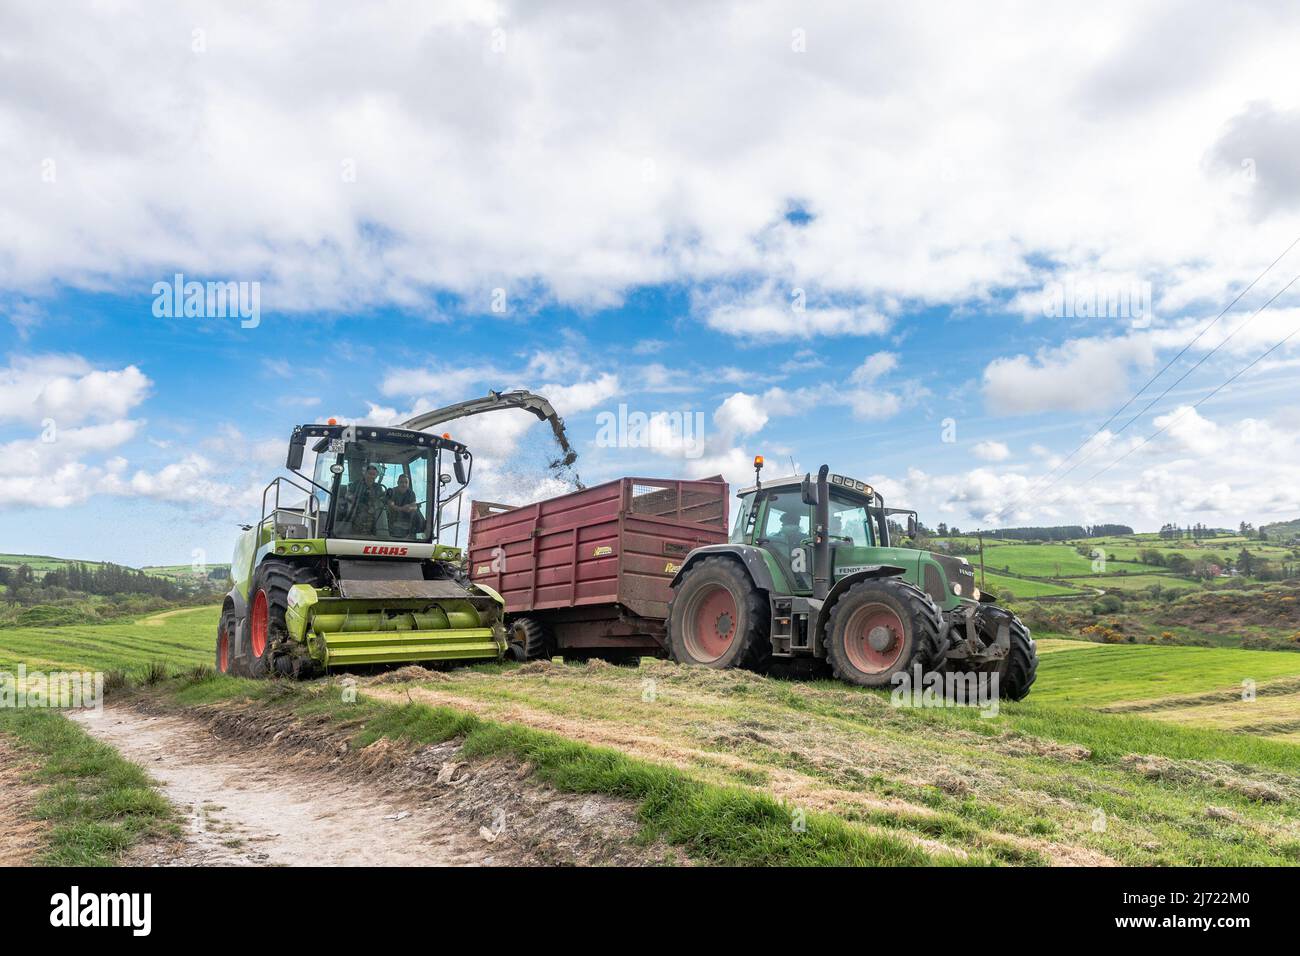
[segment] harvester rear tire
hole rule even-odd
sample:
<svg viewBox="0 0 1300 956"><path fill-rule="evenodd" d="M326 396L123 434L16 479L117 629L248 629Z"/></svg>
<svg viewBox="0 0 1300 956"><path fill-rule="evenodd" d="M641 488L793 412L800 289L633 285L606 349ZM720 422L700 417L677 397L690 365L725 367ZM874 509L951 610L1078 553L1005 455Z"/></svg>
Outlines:
<svg viewBox="0 0 1300 956"><path fill-rule="evenodd" d="M695 664L719 669L737 667L763 671L771 661L769 607L765 595L754 586L747 573L739 563L727 557L716 556L702 559L688 569L675 589L669 605L667 624L669 657L678 663Z"/></svg>
<svg viewBox="0 0 1300 956"><path fill-rule="evenodd" d="M263 561L254 574L250 594L249 629L249 668L251 677L294 676L295 670L287 647L288 635L285 616L288 604L288 591L295 584L323 585L322 574L314 565L271 558Z"/></svg>
<svg viewBox="0 0 1300 956"><path fill-rule="evenodd" d="M233 674L235 667L235 650L234 641L236 617L233 608L229 607L223 609L219 623L217 634L214 665L217 672L221 674Z"/></svg>
<svg viewBox="0 0 1300 956"><path fill-rule="evenodd" d="M894 675L904 672L911 674L919 664L922 674L936 670L940 663L942 652L942 618L932 602L924 592L899 578L886 577L863 580L849 587L831 608L825 630L826 658L836 678L861 686L876 688L892 686Z"/></svg>
<svg viewBox="0 0 1300 956"><path fill-rule="evenodd" d="M520 617L512 620L509 626L508 639L509 651L513 659L520 662L537 659L548 656L547 651L549 643L545 627L536 618Z"/></svg>

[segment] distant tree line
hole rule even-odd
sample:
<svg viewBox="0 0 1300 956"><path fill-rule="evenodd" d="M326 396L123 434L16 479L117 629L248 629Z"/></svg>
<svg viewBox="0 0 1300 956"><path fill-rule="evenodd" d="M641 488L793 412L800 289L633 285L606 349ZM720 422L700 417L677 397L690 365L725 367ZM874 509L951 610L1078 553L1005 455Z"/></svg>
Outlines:
<svg viewBox="0 0 1300 956"><path fill-rule="evenodd" d="M1084 538L1131 535L1135 533L1132 527L1121 524L1096 524L1089 526L1075 525L1053 526L1032 526L997 529L983 532L985 536L991 538L1006 538L1022 540L1053 541L1061 541Z"/></svg>
<svg viewBox="0 0 1300 956"><path fill-rule="evenodd" d="M195 588L182 586L173 580L148 574L140 570L109 563L95 564L71 562L38 575L29 564L16 567L0 566L0 585L19 590L32 588L61 589L71 592L101 596L124 595L144 595L172 601L194 594ZM200 590L208 590L213 586L205 579Z"/></svg>

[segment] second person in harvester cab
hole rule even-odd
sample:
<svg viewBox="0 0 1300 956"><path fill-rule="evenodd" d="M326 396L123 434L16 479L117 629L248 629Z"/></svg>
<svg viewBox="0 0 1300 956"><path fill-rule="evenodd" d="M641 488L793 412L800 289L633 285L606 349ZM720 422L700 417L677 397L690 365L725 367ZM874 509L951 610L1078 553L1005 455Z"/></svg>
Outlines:
<svg viewBox="0 0 1300 956"><path fill-rule="evenodd" d="M410 479L405 473L397 478L397 486L387 495L389 533L395 538L411 538L420 528L422 521L417 498L411 487Z"/></svg>

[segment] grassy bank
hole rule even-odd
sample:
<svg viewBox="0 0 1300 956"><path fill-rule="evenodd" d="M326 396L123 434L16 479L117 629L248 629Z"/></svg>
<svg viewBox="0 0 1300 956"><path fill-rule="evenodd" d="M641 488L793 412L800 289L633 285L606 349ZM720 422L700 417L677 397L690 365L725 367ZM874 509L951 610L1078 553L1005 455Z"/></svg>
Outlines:
<svg viewBox="0 0 1300 956"><path fill-rule="evenodd" d="M173 811L142 769L119 756L115 750L90 738L80 727L57 712L42 710L0 710L0 732L38 766L28 778L39 789L29 814L50 825L43 835L44 846L34 863L57 866L103 866L115 864L138 839L176 829Z"/></svg>
<svg viewBox="0 0 1300 956"><path fill-rule="evenodd" d="M922 865L960 862L954 854L932 854L909 833L847 821L834 815L790 806L763 792L702 781L679 769L630 757L612 748L595 746L534 728L484 719L462 709L418 703L392 704L364 697L345 703L336 684L322 681L312 685L248 681L209 674L172 679L146 690L153 699L164 698L186 708L233 704L275 720L289 717L319 725L322 720L348 731L353 750L387 738L413 747L461 738L463 755L470 758L507 757L530 766L536 778L564 792L603 794L635 801L647 839L662 838L701 862L728 865L769 866L839 865L844 866ZM995 856L976 853L972 862L996 862Z"/></svg>

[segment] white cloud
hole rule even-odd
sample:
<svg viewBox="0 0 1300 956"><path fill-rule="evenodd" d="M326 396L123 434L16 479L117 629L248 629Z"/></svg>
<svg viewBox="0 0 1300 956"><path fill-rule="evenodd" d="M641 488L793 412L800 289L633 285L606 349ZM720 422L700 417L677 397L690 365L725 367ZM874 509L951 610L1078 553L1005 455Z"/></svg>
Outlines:
<svg viewBox="0 0 1300 956"><path fill-rule="evenodd" d="M1155 357L1150 336L1134 336L1119 338L1072 339L1058 347L1040 349L1033 358L1024 354L992 360L983 372L983 394L991 410L999 414L1021 414L1059 410L1083 411L1118 405L1131 393L1129 378L1132 369L1150 367Z"/></svg>
<svg viewBox="0 0 1300 956"><path fill-rule="evenodd" d="M852 373L850 379L855 383L863 385L869 385L898 367L898 356L893 352L881 351L868 356Z"/></svg>
<svg viewBox="0 0 1300 956"><path fill-rule="evenodd" d="M729 396L713 413L714 424L725 434L736 436L750 435L758 431L767 423L769 416L758 397L742 392L738 392Z"/></svg>
<svg viewBox="0 0 1300 956"><path fill-rule="evenodd" d="M570 385L546 384L536 391L548 398L561 417L577 414L592 409L608 401L618 395L620 391L619 376L605 372L595 379Z"/></svg>
<svg viewBox="0 0 1300 956"><path fill-rule="evenodd" d="M785 307L773 304L752 305L722 305L709 312L704 319L709 327L731 336L770 339L806 338L811 335L835 336L840 335L862 336L883 334L889 327L889 320L873 310L842 308L808 308L798 314Z"/></svg>
<svg viewBox="0 0 1300 956"><path fill-rule="evenodd" d="M74 355L36 355L15 357L8 367L0 368L0 423L7 421L36 426L46 419L53 419L60 426L72 426L88 421L104 421L121 418L146 398L151 381L134 365L119 369L96 369L82 357Z"/></svg>
<svg viewBox="0 0 1300 956"><path fill-rule="evenodd" d="M971 453L982 460L992 462L1003 461L1010 457L1010 450L1005 443L989 440L979 442L972 446Z"/></svg>
<svg viewBox="0 0 1300 956"><path fill-rule="evenodd" d="M265 304L281 310L391 304L435 315L447 290L488 316L493 288L505 289L512 316L549 300L590 306L618 302L628 289L667 282L733 283L737 276L780 276L788 288L822 289L836 306L811 305L802 318L771 307L709 313L730 334L872 333L898 304L981 301L995 290L1041 286L1037 261L1159 279L1171 298L1184 287L1212 297L1256 271L1300 221L1294 152L1295 106L1278 78L1292 75L1298 10L1232 18L1221 6L1201 2L1177 12L1110 3L1071 13L1068 30L1055 7L1018 5L1014 36L969 3L938 3L918 11L783 2L585 6L578 22L546 5L516 3L240 8L204 1L162 8L122 32L116 7L86 0L70 7L33 4L6 7L2 33L22 40L0 99L0 162L14 174L0 221L0 287L30 289L56 284L136 289L177 267L204 277L262 278ZM1149 39L1172 31L1190 42L1156 50ZM790 23L806 31L807 53L790 50ZM1142 141L1144 148L1114 163L1116 143ZM794 199L812 218L794 224L784 218ZM204 24L205 49L192 50L194 23ZM1244 177L1242 160L1254 158L1258 176Z"/></svg>

